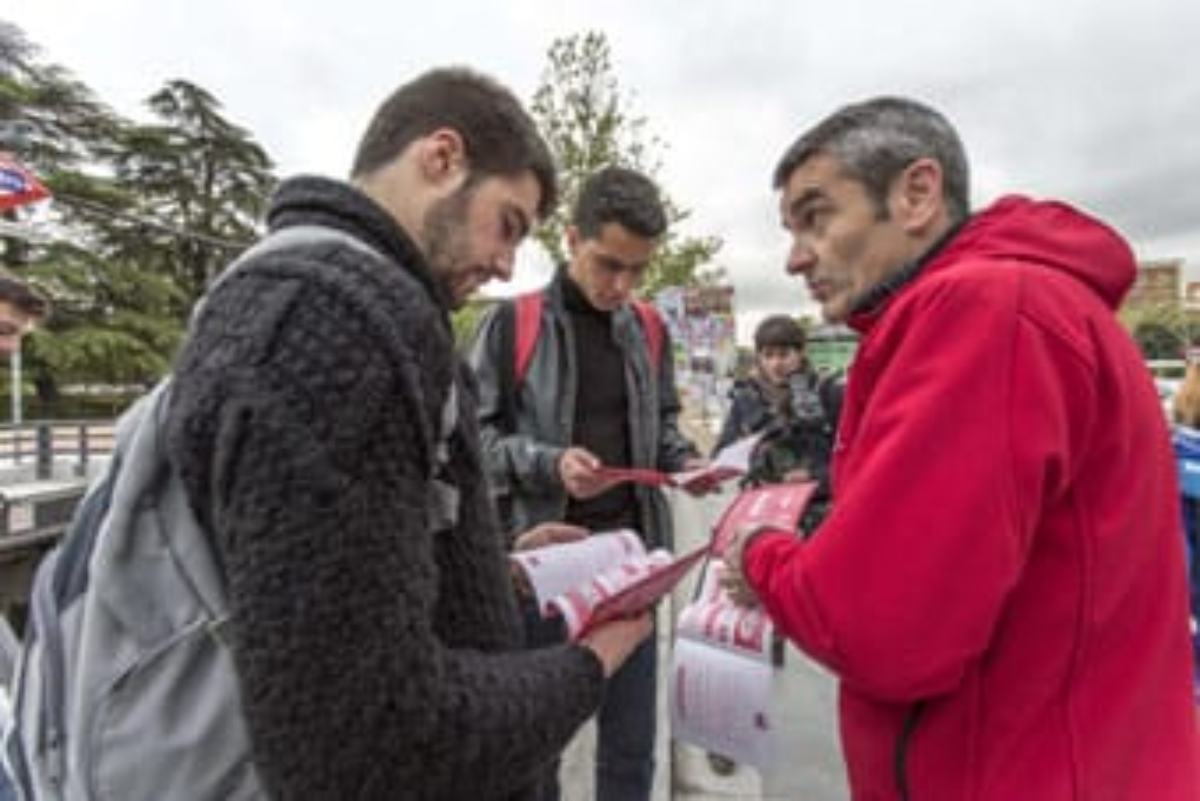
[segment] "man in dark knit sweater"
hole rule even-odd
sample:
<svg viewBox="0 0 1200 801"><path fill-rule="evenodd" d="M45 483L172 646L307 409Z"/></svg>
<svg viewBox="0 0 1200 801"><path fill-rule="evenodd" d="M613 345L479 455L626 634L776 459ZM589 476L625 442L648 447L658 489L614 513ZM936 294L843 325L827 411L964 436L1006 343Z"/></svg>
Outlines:
<svg viewBox="0 0 1200 801"><path fill-rule="evenodd" d="M675 471L704 464L677 428L678 406L669 340L652 364L645 331L630 303L666 227L666 217L655 185L641 173L610 167L591 176L582 187L566 236L571 259L546 289L538 338L525 378L518 385L513 376L514 306L503 303L483 321L470 359L480 383L480 420L491 484L511 532L550 520L562 520L593 531L634 528L650 546L670 545L671 533L665 500L658 490L611 481L596 471L602 465L633 466ZM644 642L610 683L598 719L595 797L601 801L644 801L651 794L654 765L656 656L654 641ZM527 618L532 645L562 640L558 621L541 621L532 608ZM551 801L559 796L553 782L541 798Z"/></svg>
<svg viewBox="0 0 1200 801"><path fill-rule="evenodd" d="M327 238L253 255L212 291L178 360L168 426L170 456L223 564L232 613L231 639L257 766L268 791L277 799L501 799L533 797L538 774L600 704L606 679L651 629L648 617L611 624L580 643L521 652L519 618L481 464L472 380L455 355L447 312L490 278L510 279L516 246L554 203L556 188L550 157L531 120L509 92L486 77L458 69L433 71L399 88L378 110L359 146L350 184L312 177L283 182L268 213L271 230L313 225L336 229L357 242Z"/></svg>

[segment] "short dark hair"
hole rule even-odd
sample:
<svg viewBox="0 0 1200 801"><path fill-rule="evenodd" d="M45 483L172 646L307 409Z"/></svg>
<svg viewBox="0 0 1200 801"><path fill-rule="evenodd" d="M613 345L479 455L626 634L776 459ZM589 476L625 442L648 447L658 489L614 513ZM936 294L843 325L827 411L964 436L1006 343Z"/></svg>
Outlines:
<svg viewBox="0 0 1200 801"><path fill-rule="evenodd" d="M18 277L4 270L0 270L0 302L7 302L29 317L37 321L43 320L49 315L50 307L48 300Z"/></svg>
<svg viewBox="0 0 1200 801"><path fill-rule="evenodd" d="M862 183L882 214L886 215L886 199L893 180L914 160L928 157L938 162L943 172L943 189L952 221L961 221L969 215L969 169L964 148L955 130L945 117L932 108L907 98L880 97L843 107L801 135L787 150L774 171L773 184L775 189L782 189L796 169L815 155L823 153L835 157L847 176Z"/></svg>
<svg viewBox="0 0 1200 801"><path fill-rule="evenodd" d="M646 176L631 169L613 166L602 169L588 177L581 188L570 221L585 238L596 238L605 224L615 222L637 235L648 238L657 238L667 229L666 213L656 185Z"/></svg>
<svg viewBox="0 0 1200 801"><path fill-rule="evenodd" d="M455 67L431 70L395 90L376 111L359 144L351 171L352 179L366 176L391 161L414 141L442 127L453 129L462 137L471 171L475 178L493 175L512 176L527 170L532 171L540 185L541 195L538 212L543 219L550 214L557 202L558 189L553 158L534 121L511 92L492 78L466 68Z"/></svg>
<svg viewBox="0 0 1200 801"><path fill-rule="evenodd" d="M790 347L803 350L806 343L806 337L803 327L792 318L786 315L774 315L763 319L756 328L754 335L755 349L760 351L767 347Z"/></svg>

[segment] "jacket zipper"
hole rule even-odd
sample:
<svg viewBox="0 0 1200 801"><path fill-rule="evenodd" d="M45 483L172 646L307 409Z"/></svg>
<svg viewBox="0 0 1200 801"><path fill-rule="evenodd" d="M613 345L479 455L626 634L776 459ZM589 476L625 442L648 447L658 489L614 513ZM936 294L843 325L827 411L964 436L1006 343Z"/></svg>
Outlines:
<svg viewBox="0 0 1200 801"><path fill-rule="evenodd" d="M911 801L910 791L907 772L907 758L911 739L924 706L924 702L917 702L910 709L906 716L896 743L894 764L895 778L901 801Z"/></svg>

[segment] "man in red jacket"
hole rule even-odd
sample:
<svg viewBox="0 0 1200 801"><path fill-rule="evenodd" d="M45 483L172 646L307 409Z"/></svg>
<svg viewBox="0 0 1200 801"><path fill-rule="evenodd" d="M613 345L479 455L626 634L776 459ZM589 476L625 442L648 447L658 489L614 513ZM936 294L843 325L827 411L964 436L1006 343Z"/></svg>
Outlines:
<svg viewBox="0 0 1200 801"><path fill-rule="evenodd" d="M971 216L966 157L955 131L939 113L909 100L882 98L846 107L805 133L787 150L775 173L784 225L794 238L786 270L804 279L827 319L847 322L863 335L849 379L835 453L833 513L807 543L783 532L745 531L728 553L730 590L759 600L790 639L837 674L841 682L841 732L853 797L859 801L1200 800L1200 746L1190 686L1186 579L1178 519L1176 482L1163 414L1141 356L1112 314L1135 277L1131 250L1113 230L1067 206L1010 196Z"/></svg>

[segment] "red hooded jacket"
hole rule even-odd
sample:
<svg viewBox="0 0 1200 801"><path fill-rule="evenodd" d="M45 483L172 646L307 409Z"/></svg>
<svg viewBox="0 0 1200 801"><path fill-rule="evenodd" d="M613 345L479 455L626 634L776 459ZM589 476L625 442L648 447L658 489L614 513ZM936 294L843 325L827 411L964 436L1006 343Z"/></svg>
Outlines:
<svg viewBox="0 0 1200 801"><path fill-rule="evenodd" d="M1131 251L1114 231L1064 205L1011 197L975 216L882 308L851 322L864 333L850 376L835 456L833 513L810 541L770 532L753 539L745 556L745 573L785 635L841 677L841 739L856 801L1101 801L1197 801L1200 797L1200 745L1192 696L1187 593L1175 474L1164 417L1142 357L1112 314L1136 275Z"/></svg>

